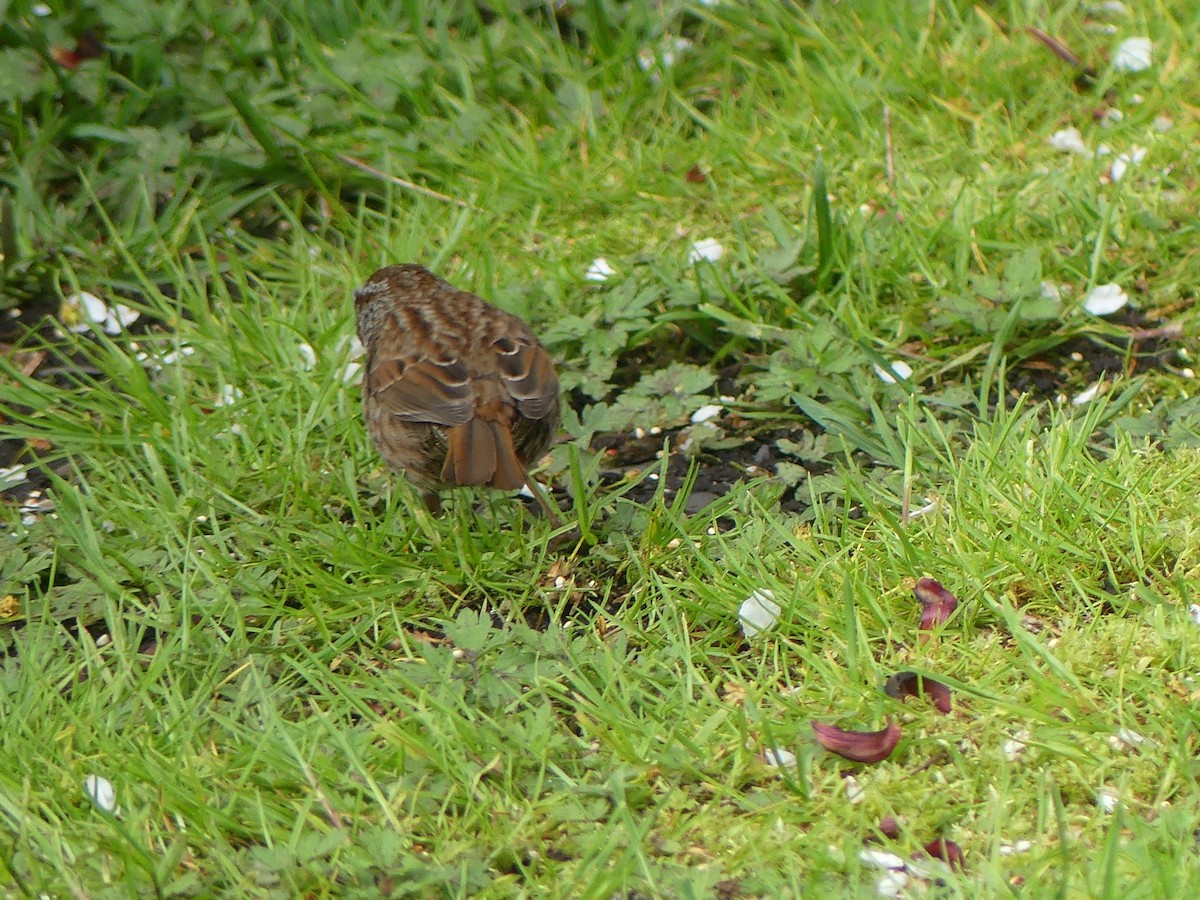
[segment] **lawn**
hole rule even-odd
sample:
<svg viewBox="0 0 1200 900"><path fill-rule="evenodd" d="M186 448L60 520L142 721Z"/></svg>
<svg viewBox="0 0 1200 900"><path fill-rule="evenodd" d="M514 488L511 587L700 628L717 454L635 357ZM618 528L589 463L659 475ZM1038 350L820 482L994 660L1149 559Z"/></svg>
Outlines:
<svg viewBox="0 0 1200 900"><path fill-rule="evenodd" d="M1200 698L1200 408L1196 388L1200 7L1188 0L1086 3L675 1L282 3L10 4L0 25L0 647L0 891L16 896L466 896L639 897L934 896L1189 897L1200 891L1197 702ZM362 428L352 295L376 267L416 261L528 320L558 363L565 405L562 437L536 472L565 512L558 528L516 497L478 491L447 495L439 518L380 461ZM879 762L852 761L821 746L813 725L901 733ZM952 708L884 689L902 671L945 684ZM948 617L931 611L924 578L958 599Z"/></svg>

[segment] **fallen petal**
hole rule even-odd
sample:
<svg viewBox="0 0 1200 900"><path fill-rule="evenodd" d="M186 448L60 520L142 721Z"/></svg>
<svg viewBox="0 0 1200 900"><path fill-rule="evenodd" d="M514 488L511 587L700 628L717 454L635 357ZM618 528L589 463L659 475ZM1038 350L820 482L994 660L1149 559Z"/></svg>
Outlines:
<svg viewBox="0 0 1200 900"><path fill-rule="evenodd" d="M852 805L857 805L863 802L865 798L865 790L854 776L848 775L843 779L843 783L847 801Z"/></svg>
<svg viewBox="0 0 1200 900"><path fill-rule="evenodd" d="M889 716L886 729L874 732L856 732L813 721L812 726L818 743L827 750L852 761L867 763L875 763L886 759L896 747L901 737L901 727Z"/></svg>
<svg viewBox="0 0 1200 900"><path fill-rule="evenodd" d="M893 816L887 816L881 820L876 827L877 831L884 837L890 839L896 839L900 834L901 829L900 822Z"/></svg>
<svg viewBox="0 0 1200 900"><path fill-rule="evenodd" d="M1039 285L1039 294L1041 298L1058 301L1061 300L1062 292L1061 286L1049 280L1042 280Z"/></svg>
<svg viewBox="0 0 1200 900"><path fill-rule="evenodd" d="M877 868L900 870L904 869L906 865L904 859L893 853L873 848L865 848L859 852L859 860L865 865Z"/></svg>
<svg viewBox="0 0 1200 900"><path fill-rule="evenodd" d="M1084 301L1084 308L1094 316L1110 316L1129 302L1129 295L1121 289L1120 284L1111 283L1105 284L1097 284L1087 295Z"/></svg>
<svg viewBox="0 0 1200 900"><path fill-rule="evenodd" d="M1122 728L1108 738L1108 743L1113 750L1122 751L1128 749L1135 749L1142 746L1153 746L1154 742L1137 732L1126 728Z"/></svg>
<svg viewBox="0 0 1200 900"><path fill-rule="evenodd" d="M688 261L692 263L703 261L714 262L720 259L724 254L725 250L719 241L710 238L698 241L694 243L689 254Z"/></svg>
<svg viewBox="0 0 1200 900"><path fill-rule="evenodd" d="M8 467L0 467L0 490L6 489L26 481L28 476L27 467L18 465Z"/></svg>
<svg viewBox="0 0 1200 900"><path fill-rule="evenodd" d="M88 330L92 324L103 324L110 314L108 307L103 299L87 291L83 291L67 296L64 300L64 309L61 317L66 325L74 332L83 332Z"/></svg>
<svg viewBox="0 0 1200 900"><path fill-rule="evenodd" d="M907 380L913 373L912 367L903 361L894 361L889 364L892 371L878 365L873 366L874 370L879 378L886 383L893 384L900 380Z"/></svg>
<svg viewBox="0 0 1200 900"><path fill-rule="evenodd" d="M957 599L937 581L931 578L923 578L918 580L913 590L915 596L922 605L922 612L919 630L932 630L946 621L958 605Z"/></svg>
<svg viewBox="0 0 1200 900"><path fill-rule="evenodd" d="M909 875L903 870L889 870L878 879L876 886L877 895L881 897L904 897L910 879Z"/></svg>
<svg viewBox="0 0 1200 900"><path fill-rule="evenodd" d="M1200 604L1191 604L1188 609L1189 615L1194 624L1200 625Z"/></svg>
<svg viewBox="0 0 1200 900"><path fill-rule="evenodd" d="M1024 753L1027 748L1027 744L1031 736L1028 730L1020 730L1010 739L1006 741L1002 747L1002 751L1006 759L1010 762L1014 762Z"/></svg>
<svg viewBox="0 0 1200 900"><path fill-rule="evenodd" d="M1114 182L1121 180L1130 166L1140 163L1145 157L1147 150L1142 147L1134 146L1129 153L1119 154L1110 166L1109 175L1110 180Z"/></svg>
<svg viewBox="0 0 1200 900"><path fill-rule="evenodd" d="M1103 379L1091 385L1072 398L1071 403L1074 405L1083 405L1092 401L1098 394L1103 384Z"/></svg>
<svg viewBox="0 0 1200 900"><path fill-rule="evenodd" d="M941 713L950 713L952 708L951 693L949 688L942 683L910 671L906 671L890 676L885 683L884 690L887 695L901 701L907 696L918 697L925 695Z"/></svg>
<svg viewBox="0 0 1200 900"><path fill-rule="evenodd" d="M1097 792L1096 799L1097 804L1104 813L1113 813L1118 807L1120 803L1120 799L1118 794L1110 788L1104 788Z"/></svg>
<svg viewBox="0 0 1200 900"><path fill-rule="evenodd" d="M117 335L124 329L135 322L140 318L140 312L125 305L119 303L105 314L103 322L104 331L110 335Z"/></svg>
<svg viewBox="0 0 1200 900"><path fill-rule="evenodd" d="M700 407L692 415L690 421L694 424L702 423L718 416L723 411L724 407L720 405L709 404Z"/></svg>
<svg viewBox="0 0 1200 900"><path fill-rule="evenodd" d="M770 748L764 750L762 754L762 761L768 766L784 768L794 768L797 764L797 759L794 753L785 749L779 748Z"/></svg>
<svg viewBox="0 0 1200 900"><path fill-rule="evenodd" d="M936 511L939 507L939 501L935 499L931 500L925 498L925 504L909 511L908 518L911 520L917 519Z"/></svg>
<svg viewBox="0 0 1200 900"><path fill-rule="evenodd" d="M162 356L160 360L162 365L168 365L176 363L186 357L191 356L195 353L195 348L186 344L181 344L178 349L170 351Z"/></svg>
<svg viewBox="0 0 1200 900"><path fill-rule="evenodd" d="M924 845L924 852L933 858L941 860L947 863L951 869L961 870L965 862L961 848L954 842L940 837Z"/></svg>
<svg viewBox="0 0 1200 900"><path fill-rule="evenodd" d="M741 605L739 609L739 617L743 631L746 637L751 638L774 625L781 611L780 607L774 600L774 593L768 589L760 589L753 592Z"/></svg>
<svg viewBox="0 0 1200 900"><path fill-rule="evenodd" d="M1152 61L1152 40L1147 37L1133 37L1125 40L1118 46L1113 57L1113 67L1118 71L1129 73L1143 71L1151 67Z"/></svg>
<svg viewBox="0 0 1200 900"><path fill-rule="evenodd" d="M85 792L98 808L107 813L114 813L116 809L116 798L114 785L107 779L95 774L89 774L84 781L84 788Z"/></svg>
<svg viewBox="0 0 1200 900"><path fill-rule="evenodd" d="M609 264L605 258L599 257L594 260L590 265L585 274L585 280L596 282L603 282L616 273L615 269Z"/></svg>
<svg viewBox="0 0 1200 900"><path fill-rule="evenodd" d="M1047 141L1051 147L1060 151L1088 155L1089 151L1078 128L1071 127L1054 132Z"/></svg>
<svg viewBox="0 0 1200 900"><path fill-rule="evenodd" d="M315 367L317 360L315 352L311 345L307 343L300 343L297 348L299 354L302 360L303 367L306 371L310 371Z"/></svg>

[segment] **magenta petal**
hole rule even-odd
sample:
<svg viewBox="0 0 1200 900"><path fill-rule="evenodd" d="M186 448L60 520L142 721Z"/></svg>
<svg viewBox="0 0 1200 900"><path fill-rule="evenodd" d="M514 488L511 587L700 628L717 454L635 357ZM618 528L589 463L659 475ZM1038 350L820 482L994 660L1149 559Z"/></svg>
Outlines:
<svg viewBox="0 0 1200 900"><path fill-rule="evenodd" d="M925 853L932 857L946 862L951 869L960 870L964 867L964 857L961 848L954 842L941 838L937 838L924 846Z"/></svg>
<svg viewBox="0 0 1200 900"><path fill-rule="evenodd" d="M875 763L887 758L899 742L901 735L901 726L888 717L886 729L874 732L861 732L849 731L833 726L813 721L812 725L817 741L827 750L852 761L867 763Z"/></svg>
<svg viewBox="0 0 1200 900"><path fill-rule="evenodd" d="M931 630L946 621L958 605L957 599L938 582L930 577L918 580L913 590L914 594L922 605L922 612L920 630Z"/></svg>
<svg viewBox="0 0 1200 900"><path fill-rule="evenodd" d="M890 676L885 683L884 690L887 695L901 701L906 697L911 696L915 697L926 696L938 711L945 713L951 712L952 704L950 689L943 683L910 671L906 671Z"/></svg>

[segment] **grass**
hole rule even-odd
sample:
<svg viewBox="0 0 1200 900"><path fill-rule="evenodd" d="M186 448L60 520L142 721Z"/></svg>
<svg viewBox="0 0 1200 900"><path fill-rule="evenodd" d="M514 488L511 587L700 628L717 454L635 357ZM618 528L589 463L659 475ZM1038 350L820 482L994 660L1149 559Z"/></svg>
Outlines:
<svg viewBox="0 0 1200 900"><path fill-rule="evenodd" d="M3 302L29 308L86 290L143 313L130 331L63 336L35 377L0 357L0 436L28 444L19 461L48 477L56 510L26 524L16 502L0 505L9 545L0 561L9 654L3 662L0 881L10 893L87 896L725 896L874 895L881 873L858 856L885 816L903 818L902 836L883 845L906 858L939 836L964 848L963 871L933 866L947 896L1186 896L1196 888L1196 571L1197 417L1187 365L1196 334L1195 119L1189 104L1200 15L1184 0L1129 4L1121 16L1079 5L863 3L833 5L586 3L557 20L540 4L482 13L473 4L261 5L93 5L39 16L22 8L0 34ZM585 539L565 542L507 498L456 497L439 520L381 466L362 429L350 365L351 292L378 264L415 259L531 320L558 360L572 409L545 473L566 486ZM655 425L716 453L748 431L790 428L777 478L750 480L696 514L663 489L644 503L602 484L590 437ZM813 744L810 721L874 730L890 715L903 724L900 747L878 766L850 765ZM1147 158L1112 184L1107 159L1062 155L1045 138L1068 124L1121 153L1146 145ZM898 670L927 672L953 686L955 713L888 699L880 685ZM962 603L934 638L922 641L911 583L923 574L938 578ZM1178 324L1163 365L1128 378L1129 328ZM1129 290L1137 316L1100 321L1080 308L1088 289L1111 280ZM738 625L739 603L766 587L783 609L774 628L747 641ZM1122 36L1152 36L1154 68L1121 75L1103 63ZM1059 37L1098 70L1092 87L1022 31L1029 24ZM728 390L717 374L738 362L720 434L688 427L689 414ZM90 29L106 51L71 70L51 60ZM120 812L98 810L82 789L89 773L112 782ZM1020 399L1032 362L1054 364L1053 389ZM687 262L691 243L709 237L727 248L717 264ZM618 270L603 286L582 277L597 255ZM874 373L905 359L915 376L889 385ZM109 634L100 642L65 631L72 616ZM1065 403L1099 377L1106 387L1092 404ZM796 754L795 768L762 763L777 748ZM1067 286L1058 304L1041 296L1043 280ZM1093 119L1098 107L1125 113L1108 127ZM814 200L820 159L830 200Z"/></svg>

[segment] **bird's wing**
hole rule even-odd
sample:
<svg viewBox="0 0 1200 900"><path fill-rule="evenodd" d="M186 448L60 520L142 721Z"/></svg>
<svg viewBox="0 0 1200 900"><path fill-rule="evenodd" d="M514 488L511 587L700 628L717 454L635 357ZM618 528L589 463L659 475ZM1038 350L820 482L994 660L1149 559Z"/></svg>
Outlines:
<svg viewBox="0 0 1200 900"><path fill-rule="evenodd" d="M466 363L456 355L444 352L440 358L377 356L370 361L366 375L366 390L389 412L404 421L428 423L451 427L464 424L472 419L475 397Z"/></svg>
<svg viewBox="0 0 1200 900"><path fill-rule="evenodd" d="M493 345L496 355L497 368L508 391L514 399L521 414L530 419L540 419L546 417L556 407L559 397L559 384L552 361L546 351L537 343L524 338L500 337Z"/></svg>

